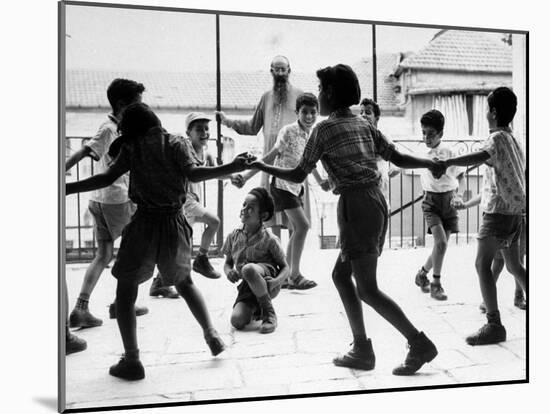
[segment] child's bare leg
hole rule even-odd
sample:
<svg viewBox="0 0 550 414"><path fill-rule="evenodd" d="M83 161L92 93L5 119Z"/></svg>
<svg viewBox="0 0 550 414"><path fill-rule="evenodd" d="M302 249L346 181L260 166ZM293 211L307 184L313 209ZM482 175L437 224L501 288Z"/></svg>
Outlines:
<svg viewBox="0 0 550 414"><path fill-rule="evenodd" d="M352 279L352 269L350 260L343 262L339 254L332 273L332 279L342 301L354 339L354 341L362 338L366 340L366 332L364 322L362 304L359 298L356 287Z"/></svg>
<svg viewBox="0 0 550 414"><path fill-rule="evenodd" d="M205 333L213 327L207 307L202 294L193 282L189 275L186 279L175 285L176 289L180 295L186 302L191 312Z"/></svg>
<svg viewBox="0 0 550 414"><path fill-rule="evenodd" d="M136 327L136 317L134 307L137 298L138 290L138 283L131 281L127 281L118 279L116 293L116 297L115 301L117 310L116 315L117 322L122 339L124 348L127 354L136 353L138 349Z"/></svg>
<svg viewBox="0 0 550 414"><path fill-rule="evenodd" d="M496 284L491 267L496 252L499 248L499 244L495 237L487 237L482 239L478 240L478 246L475 264L480 286L481 293L488 313L498 311L498 306Z"/></svg>
<svg viewBox="0 0 550 414"><path fill-rule="evenodd" d="M290 257L288 257L290 268L290 278L292 279L300 275L300 263L304 247L306 237L310 227L310 224L302 207L297 207L297 208L285 210L285 212L289 220L292 227L292 232L289 241L289 245Z"/></svg>
<svg viewBox="0 0 550 414"><path fill-rule="evenodd" d="M513 275L517 283L519 284L523 291L526 291L526 272L525 268L522 263L520 256L519 242L517 240L508 248L502 249L502 253L504 258L507 270Z"/></svg>
<svg viewBox="0 0 550 414"><path fill-rule="evenodd" d="M495 282L496 283L497 282L499 277L502 272L505 263L503 257L497 254L493 260L492 262L491 269Z"/></svg>
<svg viewBox="0 0 550 414"><path fill-rule="evenodd" d="M95 257L86 270L79 296L81 298L89 298L97 283L104 269L107 267L113 256L113 250L114 242L111 240L97 240L98 248Z"/></svg>
<svg viewBox="0 0 550 414"><path fill-rule="evenodd" d="M240 331L242 329L251 322L254 311L255 310L244 302L239 302L235 304L235 305L232 311L231 318L231 325Z"/></svg>
<svg viewBox="0 0 550 414"><path fill-rule="evenodd" d="M433 275L441 275L441 273L444 257L447 249L449 236L450 236L450 231L446 231L441 224L437 224L439 225L432 226L431 230L434 238L434 244L431 256L431 261L433 265Z"/></svg>
<svg viewBox="0 0 550 414"><path fill-rule="evenodd" d="M201 237L200 252L206 254L215 236L220 223L220 220L217 216L210 212L207 212L201 217L195 220L206 224L206 227Z"/></svg>
<svg viewBox="0 0 550 414"><path fill-rule="evenodd" d="M249 264L244 265L241 271L242 277L248 284L250 288L254 294L257 298L264 296L268 294L267 283L261 275L264 269L260 266L252 263L247 263Z"/></svg>
<svg viewBox="0 0 550 414"><path fill-rule="evenodd" d="M376 276L378 256L375 254L367 254L360 258L351 260L351 266L357 285L357 290L361 299L370 306L398 330L403 335L409 340L415 337L419 332L412 324L398 305L388 296L378 288Z"/></svg>

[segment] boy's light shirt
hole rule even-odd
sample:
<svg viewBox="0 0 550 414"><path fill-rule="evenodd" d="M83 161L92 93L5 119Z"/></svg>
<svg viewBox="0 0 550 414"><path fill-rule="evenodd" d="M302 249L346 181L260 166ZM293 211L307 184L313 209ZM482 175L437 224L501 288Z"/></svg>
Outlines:
<svg viewBox="0 0 550 414"><path fill-rule="evenodd" d="M90 148L92 157L98 161L94 163L94 174L102 173L107 170L114 161L108 154L109 147L114 140L119 136L118 131L118 120L110 113L107 120L99 127L98 131L94 137L84 144L86 147ZM129 174L124 174L118 178L109 186L101 189L95 190L90 194L90 200L106 204L121 204L129 201L128 192L129 178Z"/></svg>
<svg viewBox="0 0 550 414"><path fill-rule="evenodd" d="M446 171L439 179L435 178L428 169L420 169L421 185L424 191L440 193L451 191L458 189L459 183L457 177L465 169L454 166L450 166ZM444 160L455 157L457 155L449 145L441 141L437 147L431 148L426 152L426 156L431 159L436 159Z"/></svg>
<svg viewBox="0 0 550 414"><path fill-rule="evenodd" d="M274 146L279 152L274 161L274 166L285 168L293 168L297 167L301 159L306 144L310 134L304 130L297 120L293 123L285 126L280 131ZM294 183L281 179L275 178L275 187L279 189L287 191L297 196L302 192L303 183Z"/></svg>
<svg viewBox="0 0 550 414"><path fill-rule="evenodd" d="M521 149L511 133L511 128L497 128L492 130L482 149L491 156L486 162L484 175L481 205L485 213L493 213L513 215L524 213L526 205L525 158Z"/></svg>

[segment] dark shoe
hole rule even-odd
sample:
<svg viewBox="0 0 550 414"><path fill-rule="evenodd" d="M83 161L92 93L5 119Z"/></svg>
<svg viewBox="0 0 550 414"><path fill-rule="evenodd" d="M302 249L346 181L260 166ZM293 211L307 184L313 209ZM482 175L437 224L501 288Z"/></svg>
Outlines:
<svg viewBox="0 0 550 414"><path fill-rule="evenodd" d="M209 347L211 352L214 357L224 351L226 347L223 341L216 330L212 329L204 336L206 342Z"/></svg>
<svg viewBox="0 0 550 414"><path fill-rule="evenodd" d="M154 278L150 288L149 295L153 297L157 297L172 298L179 298L179 295L172 286L163 286L161 277L158 275Z"/></svg>
<svg viewBox="0 0 550 414"><path fill-rule="evenodd" d="M87 343L84 339L80 338L73 334L69 332L66 336L66 355L83 351L87 348Z"/></svg>
<svg viewBox="0 0 550 414"><path fill-rule="evenodd" d="M487 309L485 303L486 302L481 302L479 306L479 308L482 314L483 313L487 313Z"/></svg>
<svg viewBox="0 0 550 414"><path fill-rule="evenodd" d="M438 300L442 301L447 300L447 296L444 291L444 290L440 284L438 284L430 283L430 296L435 299Z"/></svg>
<svg viewBox="0 0 550 414"><path fill-rule="evenodd" d="M487 323L482 327L475 333L471 335L466 338L466 342L470 345L474 346L477 345L481 345L494 344L506 341L506 331L503 325L495 323Z"/></svg>
<svg viewBox="0 0 550 414"><path fill-rule="evenodd" d="M69 326L72 328L87 328L101 326L103 323L101 319L97 318L90 313L89 310L85 310L77 308L74 308L69 317Z"/></svg>
<svg viewBox="0 0 550 414"><path fill-rule="evenodd" d="M366 343L360 345L353 343L352 349L345 354L339 356L333 359L333 363L337 366L363 370L372 370L375 366L375 355L373 351L371 340L369 338Z"/></svg>
<svg viewBox="0 0 550 414"><path fill-rule="evenodd" d="M307 279L302 275L300 274L293 279L289 279L288 282L288 289L305 290L313 288L317 286L316 282L312 280Z"/></svg>
<svg viewBox="0 0 550 414"><path fill-rule="evenodd" d="M221 277L221 273L217 272L212 266L209 261L208 256L202 254L198 254L194 260L192 267L195 272L199 273L208 278L213 279L217 279Z"/></svg>
<svg viewBox="0 0 550 414"><path fill-rule="evenodd" d="M425 293L429 293L430 291L430 283L428 278L427 277L427 273L421 268L417 273L415 277L415 284L420 287L421 291Z"/></svg>
<svg viewBox="0 0 550 414"><path fill-rule="evenodd" d="M427 363L431 361L437 356L438 352L435 346L426 336L423 332L420 332L413 340L409 342L409 351L403 364L393 370L393 375L412 375L418 371L424 363Z"/></svg>
<svg viewBox="0 0 550 414"><path fill-rule="evenodd" d="M148 313L148 308L143 306L134 306L136 316L140 316L144 315ZM111 303L109 306L109 315L110 319L116 319L116 303Z"/></svg>
<svg viewBox="0 0 550 414"><path fill-rule="evenodd" d="M524 297L523 293L519 293L521 294L515 294L514 299L514 306L522 310L525 310L527 305L526 306L526 301Z"/></svg>
<svg viewBox="0 0 550 414"><path fill-rule="evenodd" d="M266 306L262 307L262 322L259 331L260 333L265 334L272 333L276 329L277 325L277 317L274 308L270 303L270 306Z"/></svg>
<svg viewBox="0 0 550 414"><path fill-rule="evenodd" d="M144 367L139 359L133 360L128 360L123 356L118 363L110 367L109 372L110 375L127 380L139 380L145 378Z"/></svg>

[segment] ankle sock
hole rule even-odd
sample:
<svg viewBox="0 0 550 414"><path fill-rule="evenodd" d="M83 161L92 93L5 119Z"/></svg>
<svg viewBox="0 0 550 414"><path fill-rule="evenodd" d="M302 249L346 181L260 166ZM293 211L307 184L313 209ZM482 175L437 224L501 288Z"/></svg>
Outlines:
<svg viewBox="0 0 550 414"><path fill-rule="evenodd" d="M88 310L89 299L89 295L85 295L81 294L78 298L76 304L76 308L82 310Z"/></svg>
<svg viewBox="0 0 550 414"><path fill-rule="evenodd" d="M131 350L126 350L125 353L125 359L133 361L135 361L139 360L139 349L135 349Z"/></svg>
<svg viewBox="0 0 550 414"><path fill-rule="evenodd" d="M433 281L432 283L436 285L440 285L441 275L439 275L433 274L432 277L433 277Z"/></svg>
<svg viewBox="0 0 550 414"><path fill-rule="evenodd" d="M421 271L427 275L427 274L430 272L423 267L425 266L422 266L421 269Z"/></svg>
<svg viewBox="0 0 550 414"><path fill-rule="evenodd" d="M354 345L363 345L369 342L368 341L366 334L360 334L358 335L353 335L353 341Z"/></svg>
<svg viewBox="0 0 550 414"><path fill-rule="evenodd" d="M501 325L500 313L497 309L496 311L490 312L487 313L487 319L488 323L492 323L496 324Z"/></svg>

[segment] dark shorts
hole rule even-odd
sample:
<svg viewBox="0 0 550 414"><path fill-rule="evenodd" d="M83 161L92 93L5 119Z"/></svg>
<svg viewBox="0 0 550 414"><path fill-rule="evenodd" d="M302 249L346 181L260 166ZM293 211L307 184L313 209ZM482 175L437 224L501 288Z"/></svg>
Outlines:
<svg viewBox="0 0 550 414"><path fill-rule="evenodd" d="M192 229L185 219L181 210L173 212L152 212L138 209L131 221L123 231L121 243L112 272L113 276L118 279L134 280L138 283L142 283L151 278L156 264L162 276L165 285L173 285L190 277L191 269L191 257Z"/></svg>
<svg viewBox="0 0 550 414"><path fill-rule="evenodd" d="M359 258L365 255L375 254L379 256L382 252L388 225L388 208L383 195L377 184L369 186L347 189L343 190L338 201L337 210L337 218L339 229L339 238L341 246L341 256L343 261Z"/></svg>
<svg viewBox="0 0 550 414"><path fill-rule="evenodd" d="M522 257L526 255L527 233L527 226L526 219L527 218L523 217L521 223L520 233L519 238L519 251L520 257ZM501 250L498 250L495 254L494 260L504 260L504 259L502 255Z"/></svg>
<svg viewBox="0 0 550 414"><path fill-rule="evenodd" d="M90 200L89 203L88 208L94 220L94 230L95 236L98 241L113 241L120 237L124 228L130 221L131 217L135 211L135 205L130 201L119 204L106 204Z"/></svg>
<svg viewBox="0 0 550 414"><path fill-rule="evenodd" d="M496 238L499 244L499 248L508 248L519 239L522 229L523 215L508 215L493 213L483 213L482 223L479 229L477 238L480 240L491 237Z"/></svg>
<svg viewBox="0 0 550 414"><path fill-rule="evenodd" d="M233 306L240 302L245 303L253 309L257 309L259 305L256 297L250 288L247 282L243 280L236 289L238 289L238 293L237 297ZM269 264L261 263L254 263L262 268L262 275L261 275L264 279L268 277L275 278L278 273L274 266ZM280 285L272 289L268 289L268 293L270 298L274 298L279 294L280 290Z"/></svg>
<svg viewBox="0 0 550 414"><path fill-rule="evenodd" d="M438 225L442 225L445 231L452 233L459 233L458 222L458 213L456 209L451 206L451 201L454 195L454 191L439 193L430 192L426 191L422 203L422 210L427 224L428 234L432 234L431 227Z"/></svg>
<svg viewBox="0 0 550 414"><path fill-rule="evenodd" d="M270 187L270 192L272 196L274 201L275 211L280 211L303 207L303 202L304 186L298 196L293 194L288 191L275 187L272 180Z"/></svg>

